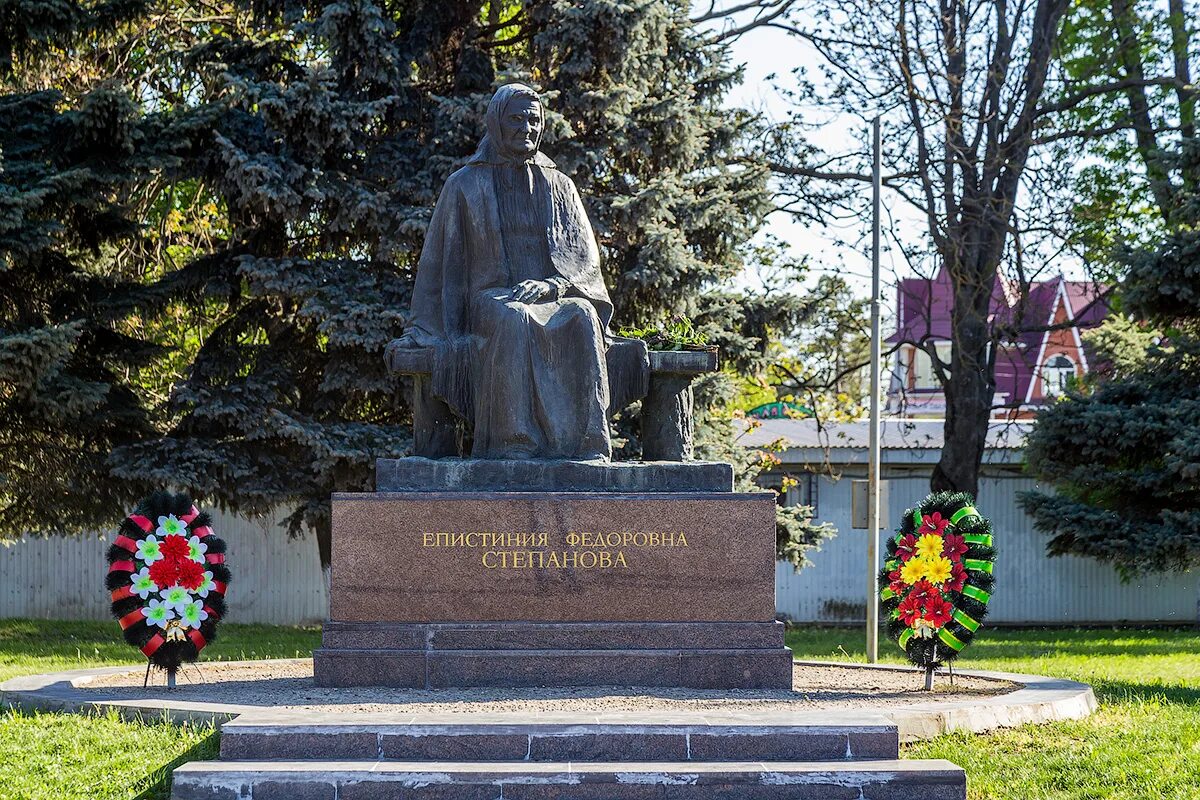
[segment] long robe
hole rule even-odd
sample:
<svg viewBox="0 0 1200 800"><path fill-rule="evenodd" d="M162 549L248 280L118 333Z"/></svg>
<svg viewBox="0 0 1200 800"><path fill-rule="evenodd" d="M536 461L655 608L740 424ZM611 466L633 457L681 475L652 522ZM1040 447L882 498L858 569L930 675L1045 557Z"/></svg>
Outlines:
<svg viewBox="0 0 1200 800"><path fill-rule="evenodd" d="M598 247L574 183L540 152L527 162L503 163L483 147L475 157L447 180L435 208L418 266L409 334L414 343L436 348L431 390L457 414L473 423L472 456L484 458L541 458L608 459L611 453L606 417L612 403L606 354L613 308L600 272ZM554 279L569 288L558 298L523 304L507 298L511 288L524 279ZM616 371L620 403L645 393L645 364L635 363ZM497 196L527 182L524 197ZM540 228L543 249L535 237Z"/></svg>

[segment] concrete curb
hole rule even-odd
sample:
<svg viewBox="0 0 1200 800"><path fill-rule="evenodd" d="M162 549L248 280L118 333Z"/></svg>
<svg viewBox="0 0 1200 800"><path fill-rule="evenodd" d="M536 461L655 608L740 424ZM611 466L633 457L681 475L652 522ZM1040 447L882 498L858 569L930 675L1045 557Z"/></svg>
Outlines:
<svg viewBox="0 0 1200 800"><path fill-rule="evenodd" d="M904 708L887 707L863 712L886 719L898 727L900 742L913 742L960 730L978 733L1000 728L1084 718L1096 710L1097 702L1091 687L1085 683L1033 675L980 671L961 671L956 674L1019 683L1023 687L1010 693L975 700L951 702L918 702ZM245 705L176 701L162 698L130 700L96 697L95 691L77 689L74 682L129 671L129 665L83 669L13 678L0 684L0 708L12 708L27 712L100 713L114 711L126 719L219 725L241 715L241 722L250 722L257 717L267 717L277 725L292 712ZM912 672L916 683L921 672L911 667L820 661L796 661L801 665L854 669ZM296 711L296 722L314 722L314 711ZM672 721L681 721L689 712L672 711ZM273 663L304 663L309 659L283 659ZM711 721L715 715L711 712L690 712ZM581 716L580 722L598 722L597 715ZM404 722L417 725L423 720L409 716ZM816 709L803 715L810 718L820 712ZM460 724L467 722L461 715L455 715ZM488 724L501 722L489 715ZM335 721L339 714L326 715ZM517 722L521 715L512 715Z"/></svg>
<svg viewBox="0 0 1200 800"><path fill-rule="evenodd" d="M906 708L885 708L876 712L897 725L901 743L919 741L958 730L980 733L996 729L1085 718L1097 710L1098 704L1091 685L1071 680L1024 674L986 671L956 671L956 675L1002 680L1022 684L1023 688L1006 694L966 701L917 703ZM795 664L811 666L840 666L856 669L911 672L917 682L924 671L909 666L856 664L843 662L799 661Z"/></svg>

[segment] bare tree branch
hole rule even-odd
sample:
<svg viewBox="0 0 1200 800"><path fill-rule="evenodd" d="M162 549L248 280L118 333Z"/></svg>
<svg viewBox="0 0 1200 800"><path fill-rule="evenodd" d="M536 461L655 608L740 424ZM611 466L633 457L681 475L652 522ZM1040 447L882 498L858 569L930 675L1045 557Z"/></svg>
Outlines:
<svg viewBox="0 0 1200 800"><path fill-rule="evenodd" d="M698 18L693 19L693 22L702 22L722 18L732 21L732 15L757 7L758 11L748 22L721 30L711 37L711 41L718 42L733 40L755 29L769 26L788 12L797 0L759 0L743 3L726 10L712 10Z"/></svg>

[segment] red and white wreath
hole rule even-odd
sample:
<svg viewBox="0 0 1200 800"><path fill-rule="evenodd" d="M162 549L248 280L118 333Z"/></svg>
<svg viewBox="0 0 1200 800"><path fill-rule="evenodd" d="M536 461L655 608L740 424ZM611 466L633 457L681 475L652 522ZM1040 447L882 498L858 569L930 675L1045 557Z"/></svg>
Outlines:
<svg viewBox="0 0 1200 800"><path fill-rule="evenodd" d="M224 600L231 573L225 563L225 544L213 532L209 515L198 510L187 495L161 492L147 497L121 524L118 535L108 553L109 569L106 582L112 601L111 611L122 627L126 641L141 650L154 665L173 671L182 663L195 661L203 648L215 638L217 622L226 614Z"/></svg>

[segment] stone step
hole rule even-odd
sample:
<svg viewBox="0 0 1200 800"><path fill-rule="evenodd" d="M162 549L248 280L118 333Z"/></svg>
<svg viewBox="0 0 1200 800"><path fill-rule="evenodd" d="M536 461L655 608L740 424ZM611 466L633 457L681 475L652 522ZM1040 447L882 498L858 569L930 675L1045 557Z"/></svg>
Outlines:
<svg viewBox="0 0 1200 800"><path fill-rule="evenodd" d="M730 689L782 688L792 685L792 652L783 646L773 648L664 650L656 649L616 650L485 650L411 651L359 648L319 648L313 651L315 685L326 687L401 687L434 689L458 687L625 686Z"/></svg>
<svg viewBox="0 0 1200 800"><path fill-rule="evenodd" d="M315 713L307 719L293 711L291 721L273 720L268 716L244 716L224 724L221 735L221 758L231 760L304 759L506 762L533 762L634 761L641 762L830 761L898 758L899 747L897 726L876 715L847 715L835 722L796 714L748 715L690 713L676 721L647 722L627 713L625 721L595 722L584 718L553 721L471 722L410 718L393 724Z"/></svg>
<svg viewBox="0 0 1200 800"><path fill-rule="evenodd" d="M964 771L945 760L883 760L858 762L612 762L566 763L327 761L226 761L189 763L174 770L173 800L898 800L916 797L926 800L966 800L966 780Z"/></svg>

